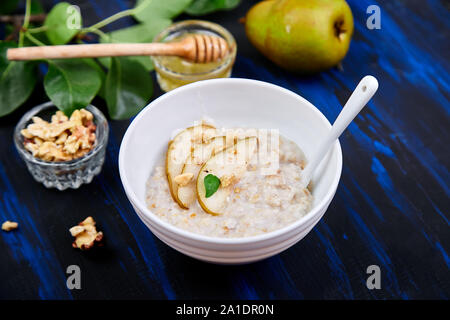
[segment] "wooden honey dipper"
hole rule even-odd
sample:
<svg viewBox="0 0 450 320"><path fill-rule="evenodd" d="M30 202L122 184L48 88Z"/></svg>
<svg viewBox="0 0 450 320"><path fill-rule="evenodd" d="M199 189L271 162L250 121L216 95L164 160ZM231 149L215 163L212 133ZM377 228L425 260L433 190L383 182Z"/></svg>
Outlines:
<svg viewBox="0 0 450 320"><path fill-rule="evenodd" d="M177 42L161 43L117 43L70 45L46 46L28 47L8 49L7 54L7 59L16 61L23 60L56 59L105 57L118 56L178 56L199 63L204 63L213 62L224 58L228 53L230 48L225 40L221 37L201 34L195 34Z"/></svg>

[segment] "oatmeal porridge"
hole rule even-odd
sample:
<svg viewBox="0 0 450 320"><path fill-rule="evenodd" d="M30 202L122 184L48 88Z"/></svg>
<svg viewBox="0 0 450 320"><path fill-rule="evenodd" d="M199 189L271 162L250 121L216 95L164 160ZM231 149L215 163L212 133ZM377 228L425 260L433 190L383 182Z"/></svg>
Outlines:
<svg viewBox="0 0 450 320"><path fill-rule="evenodd" d="M309 190L301 186L301 174L306 162L303 152L295 143L281 136L252 131L220 130L210 125L201 124L187 129L178 134L169 144L165 164L162 159L160 165L156 166L148 179L146 187L146 201L149 209L161 219L173 225L191 232L214 237L247 237L267 233L289 225L301 218L309 211L312 203L312 196Z"/></svg>

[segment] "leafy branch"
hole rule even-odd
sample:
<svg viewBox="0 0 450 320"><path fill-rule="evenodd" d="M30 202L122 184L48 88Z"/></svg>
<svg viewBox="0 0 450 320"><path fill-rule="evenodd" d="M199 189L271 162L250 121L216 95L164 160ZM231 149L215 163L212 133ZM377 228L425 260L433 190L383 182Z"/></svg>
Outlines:
<svg viewBox="0 0 450 320"><path fill-rule="evenodd" d="M90 26L83 27L81 13L67 2L59 2L46 15L38 0L26 0L24 15L12 14L17 6L18 0L0 0L0 23L5 23L7 32L4 40L0 41L0 117L7 115L22 105L30 96L37 82L37 63L47 64L49 70L44 76L44 89L48 97L56 106L68 115L76 109L86 107L97 96L105 100L111 119L126 119L135 115L148 103L152 95L153 86L150 71L154 70L150 57L118 57L94 59L81 59L30 61L7 61L5 52L10 48L28 46L60 45L73 42L81 43L95 36L102 42L151 42L156 35L172 23L172 19L184 12L196 16L219 10L231 9L238 5L241 0L138 0L133 8L121 11ZM138 23L132 26L106 33L101 29L118 20L131 15Z"/></svg>
<svg viewBox="0 0 450 320"><path fill-rule="evenodd" d="M24 32L28 27L29 25L29 21L31 10L31 0L26 0L26 6L24 20L22 27L21 31L20 29L19 40L19 45L17 46L21 47L23 46Z"/></svg>
<svg viewBox="0 0 450 320"><path fill-rule="evenodd" d="M125 17L135 15L133 14L138 14L150 4L152 0L146 0L144 1L134 8L122 11L115 14L97 23L90 27L81 29L79 34L82 34L90 32L98 33L100 29L117 20L121 19Z"/></svg>

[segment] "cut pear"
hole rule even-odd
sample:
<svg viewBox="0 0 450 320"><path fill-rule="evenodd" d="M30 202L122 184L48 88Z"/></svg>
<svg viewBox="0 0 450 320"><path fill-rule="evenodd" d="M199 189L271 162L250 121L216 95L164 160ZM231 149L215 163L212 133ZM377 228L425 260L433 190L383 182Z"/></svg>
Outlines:
<svg viewBox="0 0 450 320"><path fill-rule="evenodd" d="M201 124L201 125L190 127L177 134L173 140L169 144L166 156L166 173L169 185L170 192L173 198L182 208L187 209L178 198L178 186L173 179L182 173L183 167L186 161L191 154L194 144L200 144L207 141L216 135L216 128L207 124Z"/></svg>
<svg viewBox="0 0 450 320"><path fill-rule="evenodd" d="M258 141L256 137L250 137L238 141L232 146L218 153L209 159L201 168L197 178L196 190L199 203L205 212L215 215L221 215L227 202L227 197L229 196L234 185L246 171L249 163L256 153L258 145ZM221 184L215 193L206 199L204 179L208 174L212 174L216 176L221 180Z"/></svg>
<svg viewBox="0 0 450 320"><path fill-rule="evenodd" d="M186 185L182 186L178 186L178 192L177 196L183 207L189 208L192 203L196 200L196 178L203 164L207 161L213 156L217 153L223 150L226 146L226 137L222 136L211 138L210 143L204 144L199 144L195 145L190 157L183 167L182 174L192 173L194 178Z"/></svg>

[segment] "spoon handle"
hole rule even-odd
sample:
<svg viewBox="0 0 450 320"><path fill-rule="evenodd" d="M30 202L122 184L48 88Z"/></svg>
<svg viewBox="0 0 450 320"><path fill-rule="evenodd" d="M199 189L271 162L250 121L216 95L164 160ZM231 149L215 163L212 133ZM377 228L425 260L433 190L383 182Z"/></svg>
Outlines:
<svg viewBox="0 0 450 320"><path fill-rule="evenodd" d="M378 81L372 76L365 76L360 82L352 94L335 121L329 133L325 139L320 145L309 161L302 174L302 182L305 188L309 183L315 170L334 143L372 97L378 89Z"/></svg>

